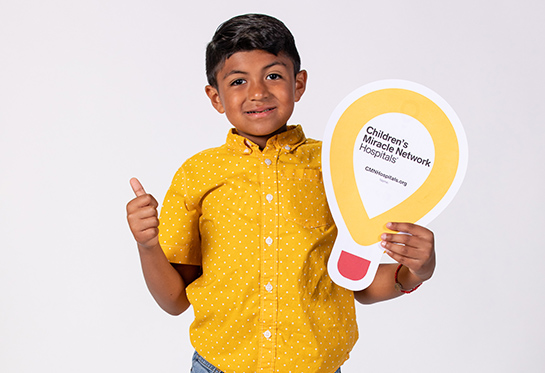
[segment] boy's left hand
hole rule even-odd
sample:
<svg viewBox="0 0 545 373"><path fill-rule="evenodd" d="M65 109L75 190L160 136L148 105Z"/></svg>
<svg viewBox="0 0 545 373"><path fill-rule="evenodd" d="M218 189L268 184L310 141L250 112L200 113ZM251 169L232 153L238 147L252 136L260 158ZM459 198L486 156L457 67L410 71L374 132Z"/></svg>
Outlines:
<svg viewBox="0 0 545 373"><path fill-rule="evenodd" d="M407 267L411 273L423 282L429 279L433 274L435 267L434 233L424 227L410 223L388 223L386 228L403 233L397 234L393 234L385 233L381 235L382 240L381 244L388 255L401 264Z"/></svg>

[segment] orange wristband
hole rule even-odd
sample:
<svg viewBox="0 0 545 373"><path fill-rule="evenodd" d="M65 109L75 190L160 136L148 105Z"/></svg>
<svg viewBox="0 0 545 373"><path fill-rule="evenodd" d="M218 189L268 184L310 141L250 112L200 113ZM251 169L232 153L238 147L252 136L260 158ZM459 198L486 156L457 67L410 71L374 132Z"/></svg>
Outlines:
<svg viewBox="0 0 545 373"><path fill-rule="evenodd" d="M408 294L414 291L419 288L419 287L423 284L421 283L415 287L409 290L404 290L402 285L398 280L398 276L399 272L403 265L401 264L400 263L396 270L395 275L395 289L403 293Z"/></svg>

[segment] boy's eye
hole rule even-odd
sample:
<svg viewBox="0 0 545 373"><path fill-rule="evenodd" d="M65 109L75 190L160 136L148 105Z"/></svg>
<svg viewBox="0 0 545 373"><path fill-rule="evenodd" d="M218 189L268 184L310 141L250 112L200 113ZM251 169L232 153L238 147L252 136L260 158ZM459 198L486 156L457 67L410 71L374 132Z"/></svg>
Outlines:
<svg viewBox="0 0 545 373"><path fill-rule="evenodd" d="M281 79L281 75L274 73L272 73L267 76L267 79L272 80L274 80Z"/></svg>
<svg viewBox="0 0 545 373"><path fill-rule="evenodd" d="M237 79L230 83L232 84L229 85L233 86L237 86L243 84L244 84L245 80L243 79Z"/></svg>

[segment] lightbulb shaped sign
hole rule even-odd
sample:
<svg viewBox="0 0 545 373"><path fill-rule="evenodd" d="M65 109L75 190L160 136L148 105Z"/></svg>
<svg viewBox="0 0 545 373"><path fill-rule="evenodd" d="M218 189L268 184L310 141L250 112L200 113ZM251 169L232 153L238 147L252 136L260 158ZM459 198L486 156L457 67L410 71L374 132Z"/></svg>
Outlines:
<svg viewBox="0 0 545 373"><path fill-rule="evenodd" d="M329 205L338 230L338 234L328 264L328 274L339 285L352 290L362 290L372 283L384 252L380 244L380 234L390 231L386 227L386 222L408 222L426 225L448 205L460 187L467 167L467 142L463 128L455 112L439 95L422 85L402 80L383 80L366 85L353 92L342 101L334 111L327 125L323 143L322 160L324 184Z"/></svg>

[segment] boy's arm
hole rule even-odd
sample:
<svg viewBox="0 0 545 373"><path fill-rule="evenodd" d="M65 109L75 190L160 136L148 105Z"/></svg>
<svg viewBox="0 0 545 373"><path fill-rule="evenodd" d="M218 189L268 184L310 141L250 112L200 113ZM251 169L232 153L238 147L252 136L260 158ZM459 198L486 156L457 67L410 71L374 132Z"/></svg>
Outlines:
<svg viewBox="0 0 545 373"><path fill-rule="evenodd" d="M185 311L190 305L185 289L187 285L199 276L201 267L188 265L179 265L175 267L169 263L159 243L158 236L158 229L159 223L157 210L158 204L153 196L146 193L138 180L133 178L130 182L136 197L127 204L127 217L131 231L137 243L143 272L146 283L152 295L161 308L171 315L178 315Z"/></svg>
<svg viewBox="0 0 545 373"><path fill-rule="evenodd" d="M435 266L434 236L432 232L424 227L409 223L388 223L387 227L393 231L408 233L406 234L383 234L381 243L388 255L403 265L399 271L397 279L404 290L412 289L430 278L434 272ZM360 303L369 304L394 298L404 294L395 287L395 273L399 264L380 264L374 280L368 288L354 293L356 298Z"/></svg>

